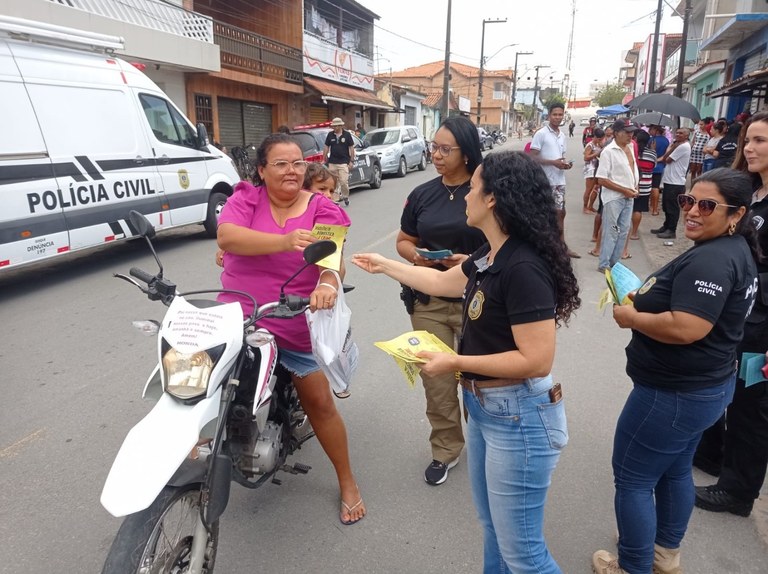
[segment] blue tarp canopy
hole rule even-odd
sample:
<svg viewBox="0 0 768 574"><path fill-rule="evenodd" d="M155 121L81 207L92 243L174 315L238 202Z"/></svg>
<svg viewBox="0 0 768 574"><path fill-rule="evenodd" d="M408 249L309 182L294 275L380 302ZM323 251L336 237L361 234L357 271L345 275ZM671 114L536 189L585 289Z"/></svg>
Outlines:
<svg viewBox="0 0 768 574"><path fill-rule="evenodd" d="M620 104L616 104L602 109L597 110L596 114L599 116L612 116L628 113L630 109Z"/></svg>

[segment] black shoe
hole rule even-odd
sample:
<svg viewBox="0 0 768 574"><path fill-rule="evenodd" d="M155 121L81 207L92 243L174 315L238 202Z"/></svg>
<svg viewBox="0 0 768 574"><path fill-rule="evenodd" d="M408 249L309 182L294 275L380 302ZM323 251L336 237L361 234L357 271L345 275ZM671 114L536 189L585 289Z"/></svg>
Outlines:
<svg viewBox="0 0 768 574"><path fill-rule="evenodd" d="M447 464L441 462L437 460L433 460L432 462L425 471L424 476L426 482L431 485L439 485L445 482L447 478L449 469L453 468L458 462L458 458Z"/></svg>
<svg viewBox="0 0 768 574"><path fill-rule="evenodd" d="M728 512L739 516L746 517L750 515L753 507L753 502L747 502L736 499L724 489L715 484L707 487L695 487L695 506L713 512Z"/></svg>
<svg viewBox="0 0 768 574"><path fill-rule="evenodd" d="M677 234L673 231L666 230L664 231L656 234L657 238L668 239L675 239Z"/></svg>
<svg viewBox="0 0 768 574"><path fill-rule="evenodd" d="M663 225L662 227L656 229L652 229L649 231L653 234L657 234L662 233L666 231L666 229Z"/></svg>
<svg viewBox="0 0 768 574"><path fill-rule="evenodd" d="M693 466L710 475L715 477L719 477L721 468L721 464L704 457L697 455L695 455L693 459Z"/></svg>

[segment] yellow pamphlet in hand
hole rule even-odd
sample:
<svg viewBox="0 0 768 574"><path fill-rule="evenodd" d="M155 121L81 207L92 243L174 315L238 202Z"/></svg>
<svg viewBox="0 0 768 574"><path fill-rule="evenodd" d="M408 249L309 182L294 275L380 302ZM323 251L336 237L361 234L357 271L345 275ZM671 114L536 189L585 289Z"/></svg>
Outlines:
<svg viewBox="0 0 768 574"><path fill-rule="evenodd" d="M340 272L343 243L348 230L348 226L324 224L316 223L312 230L312 235L319 240L331 240L336 244L337 248L335 252L327 257L317 262L317 265L325 268L332 269Z"/></svg>
<svg viewBox="0 0 768 574"><path fill-rule="evenodd" d="M415 354L424 351L456 354L454 350L428 331L410 331L388 341L373 343L378 347L394 358L411 388L415 388L416 378L420 372L419 363L426 362Z"/></svg>

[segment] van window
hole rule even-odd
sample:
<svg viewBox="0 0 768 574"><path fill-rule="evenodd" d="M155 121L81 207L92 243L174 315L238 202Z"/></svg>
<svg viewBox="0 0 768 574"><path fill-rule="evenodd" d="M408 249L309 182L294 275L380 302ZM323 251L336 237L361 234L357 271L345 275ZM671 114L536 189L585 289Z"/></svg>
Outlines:
<svg viewBox="0 0 768 574"><path fill-rule="evenodd" d="M195 133L180 113L163 98L146 94L141 94L140 99L144 112L154 135L161 142L189 147L195 149L197 148L197 139Z"/></svg>

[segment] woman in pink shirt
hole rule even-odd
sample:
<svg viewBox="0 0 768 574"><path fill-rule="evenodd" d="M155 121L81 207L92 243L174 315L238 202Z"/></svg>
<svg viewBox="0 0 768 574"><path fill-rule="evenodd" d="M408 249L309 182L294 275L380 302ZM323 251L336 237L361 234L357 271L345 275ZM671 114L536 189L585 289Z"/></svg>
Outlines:
<svg viewBox="0 0 768 574"><path fill-rule="evenodd" d="M253 295L259 304L277 300L281 286L303 263L302 250L316 239L310 234L316 223L350 226L347 214L325 196L301 189L307 166L299 146L290 135L272 134L265 139L257 151L256 164L260 184L256 187L246 182L239 182L219 217L218 244L224 251L224 268L221 277L223 288L245 291ZM280 362L290 372L300 400L321 445L335 468L339 482L341 502L340 521L345 524L352 524L362 519L366 511L350 465L346 429L332 398L329 383L312 356L309 332L304 315L290 319L264 319L257 324L274 334L280 353ZM335 305L338 286L333 275L316 266L311 266L290 283L290 292L310 298L310 309L328 309ZM252 312L252 304L249 299L228 293L220 295L220 301L239 301L246 316Z"/></svg>

